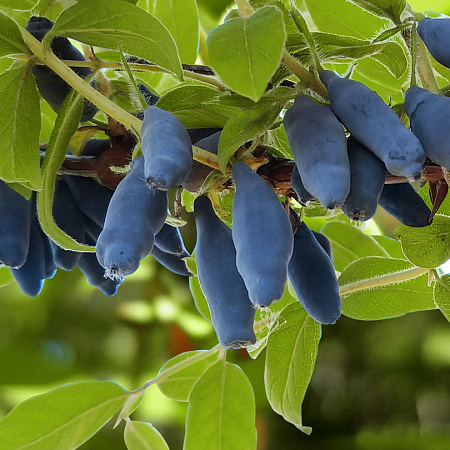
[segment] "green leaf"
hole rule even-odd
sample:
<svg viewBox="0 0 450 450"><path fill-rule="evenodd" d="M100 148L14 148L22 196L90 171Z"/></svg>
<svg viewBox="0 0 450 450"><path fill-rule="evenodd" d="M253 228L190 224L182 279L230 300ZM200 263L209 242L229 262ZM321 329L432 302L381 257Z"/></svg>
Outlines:
<svg viewBox="0 0 450 450"><path fill-rule="evenodd" d="M365 10L370 12L378 16L382 17L386 17L390 19L397 24L401 22L400 17L405 8L406 4L406 0L348 0L351 2Z"/></svg>
<svg viewBox="0 0 450 450"><path fill-rule="evenodd" d="M18 62L10 69L0 75L0 96L1 100L0 113L2 120L2 124L0 136L0 146L2 150L0 154L0 178L7 182L18 182L34 189L40 189L42 184L40 168L39 143L40 119L39 98L34 78L31 72L31 65L23 62Z"/></svg>
<svg viewBox="0 0 450 450"><path fill-rule="evenodd" d="M406 260L370 256L355 261L345 268L341 274L339 280L342 302L342 314L352 318L362 320L376 320L396 317L410 312L434 309L436 308L433 299L432 291L428 286L428 274L426 270L417 268Z"/></svg>
<svg viewBox="0 0 450 450"><path fill-rule="evenodd" d="M271 152L274 156L292 160L294 159L291 149L289 145L287 134L284 127L280 125L264 134L262 139L261 144L265 146L268 146Z"/></svg>
<svg viewBox="0 0 450 450"><path fill-rule="evenodd" d="M337 271L341 271L353 261L366 256L389 256L388 252L371 236L364 233L359 229L352 225L341 222L330 222L320 231L329 238L332 244L334 262Z"/></svg>
<svg viewBox="0 0 450 450"><path fill-rule="evenodd" d="M127 400L128 392L120 386L111 382L103 381L91 381L68 384L59 387L44 394L30 398L16 407L0 421L0 440L2 450L19 450L23 449L44 450L54 449L63 450L73 450L82 444L100 429L123 405Z"/></svg>
<svg viewBox="0 0 450 450"><path fill-rule="evenodd" d="M208 322L212 324L211 314L205 297L201 289L200 283L197 274L197 269L195 259L195 251L191 256L185 259L187 267L190 272L194 274L194 276L189 277L189 285L194 301L196 307L199 312Z"/></svg>
<svg viewBox="0 0 450 450"><path fill-rule="evenodd" d="M3 287L7 286L11 284L15 281L13 277L9 268L5 266L0 266L0 288Z"/></svg>
<svg viewBox="0 0 450 450"><path fill-rule="evenodd" d="M270 329L278 318L281 311L287 306L292 303L297 303L298 301L294 291L288 280L282 297L279 301L273 302L268 308L258 308L255 315L254 328L257 341L255 345L246 349L249 355L252 359L256 359L259 355L266 347Z"/></svg>
<svg viewBox="0 0 450 450"><path fill-rule="evenodd" d="M25 53L29 54L30 52L26 45L24 44L22 36L16 23L9 17L0 11L0 57L10 55L17 53Z"/></svg>
<svg viewBox="0 0 450 450"><path fill-rule="evenodd" d="M303 425L301 409L304 397L311 378L317 354L319 341L321 336L321 325L308 315L298 301L286 307L281 313L277 321L272 327L268 338L265 367L265 383L266 395L273 410L307 434L311 432L310 428Z"/></svg>
<svg viewBox="0 0 450 450"><path fill-rule="evenodd" d="M125 442L128 450L169 450L168 446L161 434L149 423L134 421L127 421L124 434Z"/></svg>
<svg viewBox="0 0 450 450"><path fill-rule="evenodd" d="M390 21L375 16L353 4L345 0L304 0L315 24L319 30L329 33L365 39L370 39L382 28L386 26L392 25ZM300 4L299 0L295 2Z"/></svg>
<svg viewBox="0 0 450 450"><path fill-rule="evenodd" d="M67 96L58 114L46 152L42 168L43 174L43 190L39 191L36 198L38 216L43 231L54 241L64 249L83 252L95 252L95 247L79 243L69 236L61 229L57 225L54 220L52 212L53 204L53 196L55 188L55 184L58 171L64 160L72 137L77 129L84 106L84 99L78 92L73 91Z"/></svg>
<svg viewBox="0 0 450 450"><path fill-rule="evenodd" d="M450 216L450 195L447 195L444 200L440 206L437 212L441 215ZM430 199L428 186L426 185L419 190L419 194L424 201L431 210L433 208L433 206Z"/></svg>
<svg viewBox="0 0 450 450"><path fill-rule="evenodd" d="M382 52L379 52L373 55L372 54L372 58L381 64L389 71L391 75L398 79L404 75L407 70L408 66L408 60L403 47L396 42L388 42Z"/></svg>
<svg viewBox="0 0 450 450"><path fill-rule="evenodd" d="M416 266L428 268L436 268L450 259L450 217L436 214L432 224L426 227L408 227L404 225L399 226L395 231L395 235L401 242L404 255Z"/></svg>
<svg viewBox="0 0 450 450"><path fill-rule="evenodd" d="M392 258L401 259L406 259L402 252L401 245L400 241L381 235L373 235L372 237L387 251Z"/></svg>
<svg viewBox="0 0 450 450"><path fill-rule="evenodd" d="M146 2L148 5L148 12L153 15L163 23L172 35L177 45L180 57L182 62L190 64L195 63L197 56L200 35L198 10L196 0L174 0L170 1L164 0L151 0L143 3L142 8Z"/></svg>
<svg viewBox="0 0 450 450"><path fill-rule="evenodd" d="M200 378L212 364L216 363L219 357L219 351L211 353L210 351L189 351L178 355L166 362L160 370L158 377L162 376L163 378L157 382L159 388L163 394L172 399L185 402L188 401L192 391L195 385ZM170 375L164 379L164 373L171 369ZM178 364L179 368L174 367Z"/></svg>
<svg viewBox="0 0 450 450"><path fill-rule="evenodd" d="M220 137L218 155L220 168L224 173L230 158L240 146L262 134L270 128L279 116L284 104L280 102L269 105L262 108L253 108L240 111L230 118L223 129Z"/></svg>
<svg viewBox="0 0 450 450"><path fill-rule="evenodd" d="M439 308L442 313L447 319L450 323L450 275L444 275L441 277L436 279L435 281L433 293L434 295L434 300L436 304Z"/></svg>
<svg viewBox="0 0 450 450"><path fill-rule="evenodd" d="M208 369L196 384L191 394L186 421L186 432L183 450L212 450L225 449L256 450L255 403L253 389L247 377L239 367L224 360L220 360Z"/></svg>
<svg viewBox="0 0 450 450"><path fill-rule="evenodd" d="M137 6L118 0L79 0L75 5L67 9L60 15L51 31L46 35L45 39L49 39L53 36L66 36L80 41L90 45L116 49L122 48L126 52L141 57L161 66L176 74L179 79L183 79L182 69L175 42L165 26L157 19Z"/></svg>
<svg viewBox="0 0 450 450"><path fill-rule="evenodd" d="M213 29L207 38L208 53L211 64L216 72L229 87L238 93L257 101L263 94L270 79L277 69L281 61L286 37L282 13L278 8L270 6L260 9L251 16L233 19Z"/></svg>
<svg viewBox="0 0 450 450"><path fill-rule="evenodd" d="M157 106L176 115L186 128L219 127L223 127L235 109L220 104L219 99L227 95L206 86L185 84L177 87L169 91L162 96L158 102Z"/></svg>

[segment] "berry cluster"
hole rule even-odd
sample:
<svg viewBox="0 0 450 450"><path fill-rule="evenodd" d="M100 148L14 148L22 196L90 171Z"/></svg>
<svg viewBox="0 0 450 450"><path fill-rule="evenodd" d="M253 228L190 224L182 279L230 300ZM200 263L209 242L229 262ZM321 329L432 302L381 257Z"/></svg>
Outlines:
<svg viewBox="0 0 450 450"><path fill-rule="evenodd" d="M193 160L192 144L217 155L221 129L187 130L176 116L154 105L159 99L144 86L139 86L149 105L139 117L143 120L141 131L142 154L132 161L130 170L114 191L91 178L65 175L57 180L53 202L53 216L58 226L78 242L96 246L96 253L79 253L61 248L42 232L37 216L35 194L28 201L0 180L0 262L9 267L22 290L29 296L38 295L46 278L51 278L58 268L69 271L78 266L89 282L107 295L114 295L125 276L135 272L143 258L150 254L175 274L191 276L184 259L189 256L177 227L165 223L168 212L167 191L178 186L197 193L212 169ZM379 204L406 225L416 227L428 226L432 219L432 213L410 183L385 184L388 173L411 180L419 178L426 158L448 170L450 166L449 129L445 122L450 110L450 99L413 86L406 92L404 108L410 119L411 130L406 127L394 111L375 93L359 82L341 77L324 69L319 76L329 92L330 106L316 102L307 95L300 95L286 112L283 121L295 162L291 178L292 187L301 203L317 200L328 209L340 207L351 220L369 220ZM235 188L231 229L217 216L207 195L199 195L193 204L197 233L195 252L199 282L208 304L219 341L225 348L237 348L254 344L256 340L253 324L256 307L267 307L282 297L288 277L304 309L321 324L332 324L340 317L341 303L330 243L324 235L311 231L289 208L285 208L271 186L241 160L230 168ZM45 66L35 66L33 70L39 90L55 111L59 110L70 87ZM450 57L434 37L448 21L426 18L418 25L419 34L437 60L450 66ZM57 56L64 59L83 60L83 56L64 38L55 38L50 45ZM48 19L32 17L26 28L41 41L53 24ZM110 140L90 140L83 153L98 157L110 147ZM93 118L96 107L86 101L82 120ZM74 69L83 78L89 76L91 69ZM435 133L436 123L443 132Z"/></svg>

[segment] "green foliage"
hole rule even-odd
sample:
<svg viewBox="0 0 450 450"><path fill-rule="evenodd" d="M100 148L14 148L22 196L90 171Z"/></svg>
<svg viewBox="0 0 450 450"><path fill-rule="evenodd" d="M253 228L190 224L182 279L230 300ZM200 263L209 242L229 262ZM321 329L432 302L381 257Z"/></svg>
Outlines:
<svg viewBox="0 0 450 450"><path fill-rule="evenodd" d="M298 302L286 307L272 326L268 340L265 371L266 394L273 409L308 435L312 430L302 423L301 405L313 371L321 335L321 325L312 319Z"/></svg>
<svg viewBox="0 0 450 450"><path fill-rule="evenodd" d="M446 262L450 257L450 219L448 216L436 215L431 226L420 228L413 228L403 225L397 228L395 234L402 244L402 249L406 257L414 264L420 267L435 268Z"/></svg>
<svg viewBox="0 0 450 450"><path fill-rule="evenodd" d="M128 450L169 450L169 448L161 435L151 424L143 422L133 421L127 421L125 432L125 442Z"/></svg>
<svg viewBox="0 0 450 450"><path fill-rule="evenodd" d="M93 3L89 0L80 0L73 6L65 11L60 15L53 28L46 37L48 40L52 36L67 36L90 45L94 45L117 49L121 47L124 51L147 59L169 70L182 79L181 66L176 45L171 35L158 19L141 9L118 0L97 0Z"/></svg>
<svg viewBox="0 0 450 450"><path fill-rule="evenodd" d="M428 286L427 271L414 270L414 266L405 260L391 259L374 256L368 256L355 261L345 268L339 278L339 283L343 293L353 284L361 283L361 290L342 296L342 313L349 317L361 320L376 320L394 317L411 312L433 309L437 306L435 306L432 293ZM364 281L373 280L373 285L367 283L367 287L363 287ZM408 270L414 271L410 276L402 277Z"/></svg>
<svg viewBox="0 0 450 450"><path fill-rule="evenodd" d="M191 394L186 422L187 431L184 444L184 450L198 450L216 448L236 448L248 450L256 448L255 407L255 401L252 387L247 377L239 367L224 360L220 360L209 368L202 376L195 386Z"/></svg>
<svg viewBox="0 0 450 450"><path fill-rule="evenodd" d="M238 18L227 22L214 29L208 36L208 46L209 58L214 69L231 89L256 101L263 95L268 82L278 67L281 60L286 35L281 12L276 7L268 7L258 10L253 16Z"/></svg>
<svg viewBox="0 0 450 450"><path fill-rule="evenodd" d="M124 404L127 398L127 392L120 386L110 382L102 381L90 381L65 385L41 395L29 399L18 406L0 421L0 439L5 450L15 450L28 447L38 450L46 450L50 448L58 448L62 450L70 450L76 448L87 440L113 416Z"/></svg>
<svg viewBox="0 0 450 450"><path fill-rule="evenodd" d="M79 0L75 2L40 0L2 0L0 7L0 89L2 126L0 136L0 178L28 198L36 190L40 227L56 244L72 251L93 252L95 248L73 240L53 220L52 209L55 180L67 170L93 171L102 184L112 172L126 172L131 153L138 155L140 120L133 116L146 105L138 105L129 80L144 83L161 96L157 106L176 115L186 128L222 128L217 155L210 156L215 170L202 186L202 194L208 194L219 217L231 228L234 188L229 173L229 164L244 158L278 190L308 225L330 238L342 301L342 314L356 321L341 319L322 340L329 373L314 372L322 353L318 351L323 328L304 311L288 280L282 299L255 313L256 344L241 351L227 352L215 343L209 307L198 280L195 253L185 261L193 276L185 284L164 272L150 256L141 263L142 268L125 282L118 297L107 301L75 273L59 274L47 283L43 294L35 304L19 297L10 269L0 265L1 310L0 383L10 389L28 385L41 394L27 399L9 393L0 402L5 415L0 421L0 450L95 448L102 439L107 447L109 432L116 439L119 430L100 429L118 412L116 427L124 420L124 438L127 449L167 450L172 441L165 421L174 410L179 424L185 423L184 450L256 449L259 420L263 439L267 414L256 414L268 407L308 435L315 411L327 409L333 395L344 404L354 393L332 391L347 377L351 391L357 385L339 361L344 345L332 337L335 329L361 330L357 321L375 321L407 315L392 323L410 323L410 313L438 309L450 322L450 277L434 270L450 258L450 196L445 199L431 225L423 228L397 227L394 238L373 234L382 223L378 216L368 226L350 221L338 210L329 211L315 201L302 206L292 197L286 160L294 159L281 118L296 96L307 93L323 104L328 101L316 74L323 67L364 83L402 114L403 91L408 87L411 73L418 73L420 83L446 87L450 82L450 70L410 52L413 23L418 16L404 0L260 0L231 2L227 0ZM51 55L50 42L55 36L69 37L94 48L91 62L96 92ZM66 80L73 89L57 116L39 95L32 71L34 64L46 64ZM123 160L82 160L66 153L73 135L110 137L112 147L130 146ZM392 325L394 339L378 334L370 351L359 352L360 339L348 338L347 345L355 345L357 364L366 357L375 366L394 360L398 337L411 335ZM21 29L33 14L45 16L56 22L41 46ZM94 120L79 126L85 97L100 109ZM384 448L378 437L363 433L354 439L365 448ZM177 212L167 219L192 234L192 214L180 217ZM134 392L109 381L71 382L88 378L113 378L139 386ZM191 214L197 193L182 191L180 204ZM95 343L108 349L106 363L100 363ZM328 413L335 422L347 413L338 408ZM419 193L431 209L432 203L426 188ZM168 443L148 420L154 416ZM307 408L307 391L316 402L313 408ZM40 336L44 322L54 327ZM426 358L432 358L426 350L414 349ZM368 392L365 404L377 404ZM285 168L272 176L268 168ZM374 324L379 331L390 320ZM11 304L19 311L15 317L10 311ZM392 227L382 229L393 237ZM257 191L246 202L258 199ZM193 150L199 161L205 156ZM62 385L49 391L51 383ZM224 21L225 13L237 5ZM77 361L84 352L89 356Z"/></svg>
<svg viewBox="0 0 450 450"><path fill-rule="evenodd" d="M0 177L7 182L20 182L34 189L40 189L42 183L39 162L39 156L36 150L39 143L40 118L39 99L35 81L31 71L31 65L23 62L17 62L12 68L0 75L1 115L4 127L0 137L0 146L2 150L0 158Z"/></svg>

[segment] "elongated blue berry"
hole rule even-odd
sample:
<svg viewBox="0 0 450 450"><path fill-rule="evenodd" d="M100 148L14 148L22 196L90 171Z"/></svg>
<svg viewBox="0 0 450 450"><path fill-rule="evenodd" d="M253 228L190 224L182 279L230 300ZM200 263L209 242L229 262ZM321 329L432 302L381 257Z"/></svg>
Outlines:
<svg viewBox="0 0 450 450"><path fill-rule="evenodd" d="M188 175L192 166L193 157L191 140L185 128L178 118L169 112L161 109L155 106L148 106L144 112L144 118L141 130L142 151L145 161L145 166L144 170L147 181L151 187L166 191L181 184Z"/></svg>
<svg viewBox="0 0 450 450"><path fill-rule="evenodd" d="M348 138L348 149L351 173L350 191L342 207L343 212L352 220L359 221L366 221L373 217L376 211L379 198L383 189L387 173L384 163L373 153L351 136Z"/></svg>
<svg viewBox="0 0 450 450"><path fill-rule="evenodd" d="M238 162L232 166L232 173L236 186L236 191L233 203L232 237L236 248L236 262L238 270L244 280L252 304L260 306L268 306L274 301L282 297L287 277L287 267L293 251L293 234L289 218L283 206L271 187L257 174L243 162Z"/></svg>
<svg viewBox="0 0 450 450"><path fill-rule="evenodd" d="M165 223L159 232L155 235L155 245L161 250L165 252L177 255L183 258L189 256L184 244L179 228Z"/></svg>
<svg viewBox="0 0 450 450"><path fill-rule="evenodd" d="M423 227L430 224L429 218L431 211L410 183L401 183L397 184L386 184L384 187L378 203L384 209L403 224L412 227Z"/></svg>
<svg viewBox="0 0 450 450"><path fill-rule="evenodd" d="M153 247L155 234L159 232L163 225L167 214L167 193L149 187L144 177L144 161L142 157L138 157L133 161L131 170L119 184L112 197L107 212L103 229L98 238L96 249L98 261L106 270L106 274L113 279L136 272L141 260L149 254Z"/></svg>
<svg viewBox="0 0 450 450"><path fill-rule="evenodd" d="M450 17L444 17L434 18L426 17L417 25L417 31L431 55L440 63L446 67L450 67L450 50L448 44L450 40Z"/></svg>
<svg viewBox="0 0 450 450"><path fill-rule="evenodd" d="M71 89L67 83L46 66L35 65L32 70L39 91L55 112L58 112L61 106ZM85 61L83 56L76 47L74 47L66 37L54 37L51 43L51 48L54 54L59 58L65 60ZM48 18L32 16L25 27L31 34L39 40L42 40L47 33L53 27L53 23ZM81 121L86 121L91 119L97 111L97 107L85 99L85 103ZM91 74L91 69L87 67L72 68L76 74L82 78L84 78Z"/></svg>
<svg viewBox="0 0 450 450"><path fill-rule="evenodd" d="M404 108L410 119L411 129L421 142L425 151L426 156L436 163L450 170L450 99L441 95L434 94L417 86L411 86L406 92L405 97Z"/></svg>
<svg viewBox="0 0 450 450"><path fill-rule="evenodd" d="M152 250L150 253L158 262L172 272L179 275L188 276L192 276L192 273L188 269L185 261L183 258L190 256L189 253L185 254L170 253L159 248L158 246L154 245Z"/></svg>
<svg viewBox="0 0 450 450"><path fill-rule="evenodd" d="M419 140L411 131L406 128L397 115L382 99L378 94L356 80L342 78L330 71L325 70L320 73L320 79L327 87L333 112L355 138L383 161L388 171L395 175L409 177L418 178L425 159L425 153Z"/></svg>
<svg viewBox="0 0 450 450"><path fill-rule="evenodd" d="M327 208L331 209L343 203L350 189L350 167L347 152L347 142L343 128L329 106L316 103L306 95L298 96L293 105L285 114L283 121L297 168L306 191L316 198Z"/></svg>
<svg viewBox="0 0 450 450"><path fill-rule="evenodd" d="M339 287L332 261L330 257L317 239L303 221L298 228L294 236L294 249L292 257L289 263L289 278L300 302L311 317L323 324L334 324L340 316L341 312L341 301L339 293Z"/></svg>
<svg viewBox="0 0 450 450"><path fill-rule="evenodd" d="M25 262L28 254L31 216L30 211L30 206L26 199L7 185L4 181L0 180L0 261L7 266L17 268L22 266Z"/></svg>
<svg viewBox="0 0 450 450"><path fill-rule="evenodd" d="M208 304L211 314L213 324L220 343L224 348L239 348L256 343L256 337L253 330L253 323L255 315L255 310L250 301L248 293L244 282L236 267L236 253L230 229L217 217L208 198L200 195L194 202L194 211L197 230L197 241L195 249L195 253L199 282Z"/></svg>

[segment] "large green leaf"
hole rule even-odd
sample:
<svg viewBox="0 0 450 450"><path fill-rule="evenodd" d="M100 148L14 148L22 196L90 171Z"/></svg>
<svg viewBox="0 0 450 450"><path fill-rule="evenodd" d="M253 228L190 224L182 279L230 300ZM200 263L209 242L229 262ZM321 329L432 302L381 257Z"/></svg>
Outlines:
<svg viewBox="0 0 450 450"><path fill-rule="evenodd" d="M436 268L450 259L450 217L441 215L436 215L432 224L426 227L408 227L404 225L399 226L395 231L395 235L401 241L403 253L415 266L430 268Z"/></svg>
<svg viewBox="0 0 450 450"><path fill-rule="evenodd" d="M270 128L278 117L280 112L283 108L284 102L270 104L269 105L242 110L229 119L224 128L221 134L219 142L219 165L222 171L225 171L226 166L230 158L240 146L244 144L248 141L262 134Z"/></svg>
<svg viewBox="0 0 450 450"><path fill-rule="evenodd" d="M272 303L268 308L258 308L255 315L254 324L254 329L257 340L255 345L246 349L252 359L256 359L266 346L270 330L272 326L278 318L281 311L287 306L292 303L297 303L298 300L294 291L289 281L286 284L282 299Z"/></svg>
<svg viewBox="0 0 450 450"><path fill-rule="evenodd" d="M334 261L336 270L341 271L352 262L360 258L367 256L389 256L388 252L371 236L364 233L359 229L354 226L347 223L339 222L330 222L320 231L329 238L332 244Z"/></svg>
<svg viewBox="0 0 450 450"><path fill-rule="evenodd" d="M189 85L187 84L174 88L163 95L158 102L157 106L174 114L178 117L186 128L217 127L223 127L235 109L221 104L220 99L227 95L204 85Z"/></svg>
<svg viewBox="0 0 450 450"><path fill-rule="evenodd" d="M41 178L39 148L40 119L39 98L34 78L31 72L31 65L23 62L17 62L12 68L0 75L0 98L2 99L0 107L0 115L2 119L0 130L0 178L7 182L19 182L25 184L34 189L40 189L42 182Z"/></svg>
<svg viewBox="0 0 450 450"><path fill-rule="evenodd" d="M450 323L450 275L446 274L440 278L436 279L434 286L434 300L436 304L440 310Z"/></svg>
<svg viewBox="0 0 450 450"><path fill-rule="evenodd" d="M198 10L196 0L174 0L170 1L164 0L149 0L139 2L139 6L145 9L151 14L161 21L167 28L173 37L177 45L179 54L182 62L192 64L196 61L200 35Z"/></svg>
<svg viewBox="0 0 450 450"><path fill-rule="evenodd" d="M82 444L100 429L125 403L128 397L128 392L119 385L105 381L88 381L61 386L42 395L33 397L20 404L15 408L0 421L0 447L4 450L19 450L23 449L44 450L54 449L63 450L73 450Z"/></svg>
<svg viewBox="0 0 450 450"><path fill-rule="evenodd" d="M189 407L186 420L186 432L183 450L216 450L225 449L256 450L255 403L253 389L247 377L239 367L224 360L220 360L208 369L194 387L190 397Z"/></svg>
<svg viewBox="0 0 450 450"><path fill-rule="evenodd" d="M417 268L407 261L398 259L369 256L355 261L345 268L339 278L339 282L342 300L342 314L352 318L362 320L376 320L396 317L410 312L435 309L432 291L428 286L428 274L426 270Z"/></svg>
<svg viewBox="0 0 450 450"><path fill-rule="evenodd" d="M116 49L122 48L126 52L148 60L165 68L177 75L179 79L183 78L182 68L175 42L165 26L156 18L137 6L118 0L79 0L75 5L67 9L60 15L51 31L46 35L47 39L53 36L65 36L73 38L90 45Z"/></svg>
<svg viewBox="0 0 450 450"><path fill-rule="evenodd" d="M286 37L282 13L278 8L270 6L262 8L251 16L239 18L228 21L212 30L207 40L209 58L212 66L225 83L233 90L256 101L263 95L269 81L281 62Z"/></svg>
<svg viewBox="0 0 450 450"><path fill-rule="evenodd" d="M304 0L315 24L320 31L341 35L355 37L363 39L370 39L382 28L393 24L388 20L379 18L351 3L346 0ZM297 0L295 2L299 7L302 1Z"/></svg>
<svg viewBox="0 0 450 450"><path fill-rule="evenodd" d="M161 434L149 423L134 421L127 421L124 434L125 442L128 450L169 450L168 446Z"/></svg>
<svg viewBox="0 0 450 450"><path fill-rule="evenodd" d="M298 301L289 305L282 311L277 321L271 328L268 340L265 367L265 387L268 400L273 410L295 425L301 430L309 434L311 429L303 425L301 409L304 397L311 378L317 354L319 341L321 336L321 325L309 316Z"/></svg>
<svg viewBox="0 0 450 450"><path fill-rule="evenodd" d="M0 10L0 57L17 53L30 53L26 45L24 44L22 36L16 23L12 19L2 12Z"/></svg>
<svg viewBox="0 0 450 450"><path fill-rule="evenodd" d="M386 17L390 19L396 23L400 23L400 17L406 5L406 0L348 0L363 9L381 17Z"/></svg>
<svg viewBox="0 0 450 450"><path fill-rule="evenodd" d="M43 174L43 189L37 193L36 201L39 220L43 231L54 241L64 249L83 252L95 252L95 247L80 243L65 233L55 222L53 215L53 196L55 189L55 184L59 169L64 161L69 145L70 140L77 129L83 109L84 103L84 99L77 91L71 91L64 101L62 106L59 111L46 151L42 168Z"/></svg>
<svg viewBox="0 0 450 450"><path fill-rule="evenodd" d="M188 401L193 388L199 379L209 367L217 361L219 356L219 351L211 353L204 351L189 351L176 356L165 363L161 369L158 376L164 375L164 373L171 369L171 373L167 378L163 378L158 382L158 386L162 393L168 397L180 401Z"/></svg>

